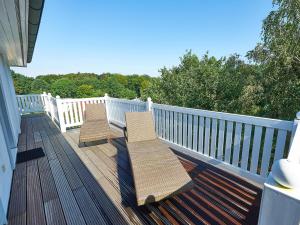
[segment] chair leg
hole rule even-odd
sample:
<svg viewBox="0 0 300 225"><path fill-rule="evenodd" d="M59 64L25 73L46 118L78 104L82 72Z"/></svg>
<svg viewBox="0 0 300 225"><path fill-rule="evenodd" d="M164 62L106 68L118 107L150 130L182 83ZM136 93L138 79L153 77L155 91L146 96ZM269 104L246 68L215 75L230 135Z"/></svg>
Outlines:
<svg viewBox="0 0 300 225"><path fill-rule="evenodd" d="M79 142L78 145L79 148L84 147L85 142Z"/></svg>
<svg viewBox="0 0 300 225"><path fill-rule="evenodd" d="M111 134L108 134L107 137L107 142L110 143L111 141Z"/></svg>

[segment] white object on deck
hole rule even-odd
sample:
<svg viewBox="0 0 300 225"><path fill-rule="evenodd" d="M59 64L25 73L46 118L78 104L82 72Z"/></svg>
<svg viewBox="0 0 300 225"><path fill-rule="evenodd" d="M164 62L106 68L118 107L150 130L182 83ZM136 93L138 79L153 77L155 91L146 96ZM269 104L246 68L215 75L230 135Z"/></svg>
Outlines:
<svg viewBox="0 0 300 225"><path fill-rule="evenodd" d="M278 184L273 178L271 172L264 185L264 189L261 204L259 216L259 220L258 225L296 225L300 224L300 194L299 190L286 188Z"/></svg>
<svg viewBox="0 0 300 225"><path fill-rule="evenodd" d="M280 159L273 164L272 171L272 175L275 181L285 187L290 188L298 189L300 193L300 164L296 162L291 161L288 159Z"/></svg>

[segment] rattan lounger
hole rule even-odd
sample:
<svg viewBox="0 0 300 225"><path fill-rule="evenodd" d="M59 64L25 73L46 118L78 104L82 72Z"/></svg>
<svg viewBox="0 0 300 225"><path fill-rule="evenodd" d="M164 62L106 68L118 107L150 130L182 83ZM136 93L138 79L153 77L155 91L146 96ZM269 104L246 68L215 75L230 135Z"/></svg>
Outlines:
<svg viewBox="0 0 300 225"><path fill-rule="evenodd" d="M170 150L168 146L159 140L156 136L151 112L131 112L126 114L126 124L125 137L131 163L137 199L137 204L140 205L158 201L188 189L192 187L192 181L175 154Z"/></svg>
<svg viewBox="0 0 300 225"><path fill-rule="evenodd" d="M84 118L84 122L80 129L79 143L81 143L90 142L109 138L110 132L110 128L107 120L105 104L101 103L97 104L86 104L85 114Z"/></svg>

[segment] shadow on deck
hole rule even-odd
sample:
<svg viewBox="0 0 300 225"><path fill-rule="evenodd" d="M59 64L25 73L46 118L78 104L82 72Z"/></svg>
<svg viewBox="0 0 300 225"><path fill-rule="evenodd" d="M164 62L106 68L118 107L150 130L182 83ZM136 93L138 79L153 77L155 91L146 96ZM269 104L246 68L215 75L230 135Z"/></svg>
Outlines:
<svg viewBox="0 0 300 225"><path fill-rule="evenodd" d="M71 130L63 135L45 115L23 117L21 127L22 131L19 141L19 151L25 151L39 147L43 148L46 156L41 158L17 164L13 177L8 218L10 224L24 225L29 224L124 224L257 224L261 193L260 189L237 177L200 161L182 154L176 153L195 184L193 189L170 198L159 202L140 207L136 205L134 187L124 139L120 133L113 131L113 136L109 143L78 148L78 142L79 130Z"/></svg>

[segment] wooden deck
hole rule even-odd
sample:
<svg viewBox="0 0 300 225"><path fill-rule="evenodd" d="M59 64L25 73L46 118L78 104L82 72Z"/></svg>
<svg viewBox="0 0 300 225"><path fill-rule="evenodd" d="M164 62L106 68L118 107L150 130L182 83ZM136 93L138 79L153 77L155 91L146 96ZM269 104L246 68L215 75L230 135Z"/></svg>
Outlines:
<svg viewBox="0 0 300 225"><path fill-rule="evenodd" d="M47 117L43 116L27 116L22 119L22 131L19 141L19 151L25 151L37 147L42 147L47 155L41 158L18 164L14 172L8 216L9 224L23 225L28 224L34 224L38 225L49 224L140 224L257 224L261 193L260 189L237 177L207 164L184 155L177 153L179 158L195 183L195 187L191 190L160 202L140 207L136 206L134 189L131 172L124 140L121 134L114 130L111 142L81 148L77 146L79 134L78 130L72 130L63 135Z"/></svg>

